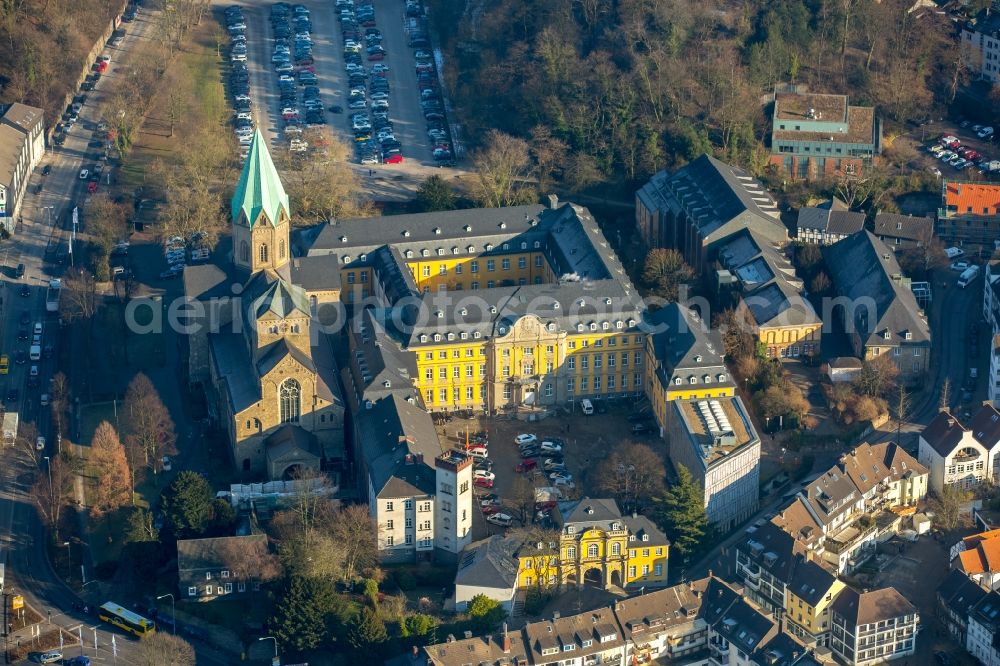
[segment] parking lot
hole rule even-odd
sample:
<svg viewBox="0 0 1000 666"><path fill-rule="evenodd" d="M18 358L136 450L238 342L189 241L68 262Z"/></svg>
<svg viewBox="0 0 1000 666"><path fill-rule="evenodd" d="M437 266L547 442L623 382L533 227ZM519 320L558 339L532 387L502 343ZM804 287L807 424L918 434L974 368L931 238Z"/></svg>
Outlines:
<svg viewBox="0 0 1000 666"><path fill-rule="evenodd" d="M373 66L380 63L389 69L382 74L389 85L389 118L395 138L399 143L403 162L394 164L360 163L360 155L355 154L355 134L351 127L350 90L345 60L344 37L336 3L308 0L302 3L308 10L311 23L312 63L308 66L314 68L325 120L335 135L351 148L352 161L362 182L375 200L408 199L426 177L437 174L449 178L461 172L441 166L443 162L434 160L434 150L450 139L430 141L419 85L428 85L426 75L419 84L414 49L408 46L413 17L406 17L406 4L400 0L370 0L374 10L375 28L380 32L385 54L383 61L369 61L363 49L363 64L369 84L373 78ZM265 137L274 148L287 148L291 137L284 134L279 76L272 61L275 44L271 15L273 3L265 0L251 0L241 3L246 24L247 60L254 119ZM443 119L444 130L448 132L448 121ZM424 57L425 66L434 60ZM366 3L356 0L358 8ZM359 26L362 33L368 28Z"/></svg>
<svg viewBox="0 0 1000 666"><path fill-rule="evenodd" d="M989 166L1000 167L1000 162L990 165L991 161L1000 160L1000 148L995 140L995 134L984 137L980 137L976 128L982 128L970 121L945 119L928 123L913 130L902 140L911 142L913 148L918 154L916 163L911 165L915 168L937 174L944 178L968 180L1000 180L1000 169L990 170ZM960 145L951 147L941 146L950 151L945 160L938 154L929 153L928 149L940 143L939 139L946 136L956 137ZM956 160L964 156L957 153L959 149L967 156L969 150L974 151L973 157L967 161L969 165Z"/></svg>
<svg viewBox="0 0 1000 666"><path fill-rule="evenodd" d="M654 434L632 436L629 416L642 408L634 405L634 401L619 400L597 405L606 412L583 417L577 404L575 414L564 413L533 422L518 419L477 417L469 419L456 418L437 427L444 447L461 448L465 445L466 433L484 432L488 440L488 453L495 479L493 489L477 488L477 494L497 494L501 504L501 511L515 518L512 527L519 527L517 499L513 495L516 477L524 475L535 488L552 486L552 481L541 468L548 456L543 454L527 459L538 461L535 469L524 472L514 471L522 460L515 439L519 434L534 434L540 440L557 440L563 445L562 458L575 487L559 487L565 498L604 495L593 490L597 480L593 470L613 448L630 443L648 444L665 459L665 443ZM473 523L473 539L504 532L504 527L487 523L484 515L476 511Z"/></svg>

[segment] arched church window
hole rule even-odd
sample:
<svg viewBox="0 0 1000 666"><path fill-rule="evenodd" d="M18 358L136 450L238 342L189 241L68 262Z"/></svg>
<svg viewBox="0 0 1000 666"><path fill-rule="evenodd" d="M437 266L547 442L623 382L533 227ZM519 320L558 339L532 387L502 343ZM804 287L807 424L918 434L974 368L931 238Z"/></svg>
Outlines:
<svg viewBox="0 0 1000 666"><path fill-rule="evenodd" d="M282 423L298 423L301 412L301 388L299 383L292 378L288 378L279 386L279 402L280 418Z"/></svg>
<svg viewBox="0 0 1000 666"><path fill-rule="evenodd" d="M286 244L284 239L279 241L279 252L278 259L285 259L286 249Z"/></svg>
<svg viewBox="0 0 1000 666"><path fill-rule="evenodd" d="M268 249L267 244L261 244L259 251L259 261L263 263L268 261Z"/></svg>
<svg viewBox="0 0 1000 666"><path fill-rule="evenodd" d="M246 241L242 241L240 248L240 257L242 261L246 262L250 262L250 250L249 245Z"/></svg>

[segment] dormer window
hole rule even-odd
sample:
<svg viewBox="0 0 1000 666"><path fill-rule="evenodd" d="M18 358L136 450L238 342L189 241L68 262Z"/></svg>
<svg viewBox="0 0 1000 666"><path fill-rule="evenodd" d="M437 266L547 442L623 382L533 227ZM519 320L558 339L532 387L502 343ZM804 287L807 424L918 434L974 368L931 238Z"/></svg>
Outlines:
<svg viewBox="0 0 1000 666"><path fill-rule="evenodd" d="M615 531L620 530L621 528L621 524L616 522L612 524L612 530Z"/></svg>
<svg viewBox="0 0 1000 666"><path fill-rule="evenodd" d="M697 378L694 376L690 376L688 380L690 385L691 383L692 385L697 383Z"/></svg>
<svg viewBox="0 0 1000 666"><path fill-rule="evenodd" d="M642 541L647 542L649 541L649 535L647 534L643 534L642 537Z"/></svg>
<svg viewBox="0 0 1000 666"><path fill-rule="evenodd" d="M889 330L885 330L883 334L884 339L888 340L891 338L891 334Z"/></svg>
<svg viewBox="0 0 1000 666"><path fill-rule="evenodd" d="M520 248L523 250L527 249L528 245L527 243L528 242L522 241L520 245Z"/></svg>
<svg viewBox="0 0 1000 666"><path fill-rule="evenodd" d="M410 237L410 233L408 230L404 230L401 234L405 237Z"/></svg>
<svg viewBox="0 0 1000 666"><path fill-rule="evenodd" d="M441 230L439 227L435 227L432 232L436 235L440 235L441 234Z"/></svg>
<svg viewBox="0 0 1000 666"><path fill-rule="evenodd" d="M636 540L636 536L633 534L631 535L629 535L629 541L634 541Z"/></svg>
<svg viewBox="0 0 1000 666"><path fill-rule="evenodd" d="M577 326L577 330L578 332L582 332L584 329L584 324L580 323L578 323Z"/></svg>
<svg viewBox="0 0 1000 666"><path fill-rule="evenodd" d="M491 244L487 243L485 246L485 250L488 252L493 250L494 248L495 247Z"/></svg>
<svg viewBox="0 0 1000 666"><path fill-rule="evenodd" d="M598 327L596 322L591 322L590 325L590 330L592 331L596 331Z"/></svg>
<svg viewBox="0 0 1000 666"><path fill-rule="evenodd" d="M461 332L460 333L460 339L464 340L468 338L468 333L464 331L463 331Z"/></svg>
<svg viewBox="0 0 1000 666"><path fill-rule="evenodd" d="M345 255L343 259L343 264L347 264L351 263L352 259L353 258L349 255Z"/></svg>
<svg viewBox="0 0 1000 666"><path fill-rule="evenodd" d="M425 343L428 341L428 336L425 334L421 334L420 337L420 342Z"/></svg>
<svg viewBox="0 0 1000 666"><path fill-rule="evenodd" d="M455 335L453 332L449 332L448 334L447 332L447 338L450 342L451 341L455 339Z"/></svg>
<svg viewBox="0 0 1000 666"><path fill-rule="evenodd" d="M610 329L610 325L609 322L602 322L602 330L608 330Z"/></svg>
<svg viewBox="0 0 1000 666"><path fill-rule="evenodd" d="M702 357L701 355L697 355L694 357L694 361L698 363L702 362Z"/></svg>
<svg viewBox="0 0 1000 666"><path fill-rule="evenodd" d="M425 248L421 250L421 255L422 257L426 257L430 254L428 249Z"/></svg>
<svg viewBox="0 0 1000 666"><path fill-rule="evenodd" d="M533 249L539 249L540 247L540 242L538 241L534 241L533 247L535 248Z"/></svg>
<svg viewBox="0 0 1000 666"><path fill-rule="evenodd" d="M711 375L705 374L702 379L704 384L705 383L711 383Z"/></svg>
<svg viewBox="0 0 1000 666"><path fill-rule="evenodd" d="M348 239L347 238L346 236L342 236L341 235L340 240L342 243L346 243Z"/></svg>
<svg viewBox="0 0 1000 666"><path fill-rule="evenodd" d="M567 534L574 534L575 532L575 527L572 525L568 525L566 528Z"/></svg>
<svg viewBox="0 0 1000 666"><path fill-rule="evenodd" d="M495 314L497 313L497 309L496 306L491 306L490 309L491 314Z"/></svg>
<svg viewBox="0 0 1000 666"><path fill-rule="evenodd" d="M442 256L445 254L445 250L442 248L436 248L436 253L438 256Z"/></svg>
<svg viewBox="0 0 1000 666"><path fill-rule="evenodd" d="M720 373L717 377L717 381L721 383L726 381L726 376L724 373Z"/></svg>
<svg viewBox="0 0 1000 666"><path fill-rule="evenodd" d="M628 321L628 325L630 328L635 326L636 322L634 319L629 319Z"/></svg>
<svg viewBox="0 0 1000 666"><path fill-rule="evenodd" d="M615 325L616 329L623 329L625 323L620 320L616 320Z"/></svg>
<svg viewBox="0 0 1000 666"><path fill-rule="evenodd" d="M906 331L904 335L905 339L907 340L911 340L912 338L912 334L910 331Z"/></svg>
<svg viewBox="0 0 1000 666"><path fill-rule="evenodd" d="M467 252L471 254L472 254L475 252L475 248L473 245L469 245L467 248Z"/></svg>
<svg viewBox="0 0 1000 666"><path fill-rule="evenodd" d="M481 337L481 332L479 331L475 331L473 334L473 338L476 339L480 339Z"/></svg>
<svg viewBox="0 0 1000 666"><path fill-rule="evenodd" d="M413 251L408 249L408 250L405 251L405 257L408 258L412 258L413 256Z"/></svg>
<svg viewBox="0 0 1000 666"><path fill-rule="evenodd" d="M435 333L434 336L434 341L439 342L437 341L441 341L441 337L442 337L440 333Z"/></svg>
<svg viewBox="0 0 1000 666"><path fill-rule="evenodd" d="M547 325L547 330L553 333L556 329L556 324L550 321Z"/></svg>
<svg viewBox="0 0 1000 666"><path fill-rule="evenodd" d="M460 251L458 247L452 247L451 251L453 255L458 255Z"/></svg>

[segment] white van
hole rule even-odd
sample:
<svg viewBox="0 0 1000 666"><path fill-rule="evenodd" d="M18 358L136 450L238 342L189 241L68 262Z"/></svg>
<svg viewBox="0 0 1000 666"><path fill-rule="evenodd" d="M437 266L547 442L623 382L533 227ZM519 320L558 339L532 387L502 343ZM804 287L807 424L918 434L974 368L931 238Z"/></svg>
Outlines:
<svg viewBox="0 0 1000 666"><path fill-rule="evenodd" d="M960 276L957 283L960 288L964 288L973 282L981 271L978 265L973 265L966 269Z"/></svg>
<svg viewBox="0 0 1000 666"><path fill-rule="evenodd" d="M590 400L585 398L581 402L581 409L584 415L592 415L594 412L594 408L593 404Z"/></svg>
<svg viewBox="0 0 1000 666"><path fill-rule="evenodd" d="M30 346L29 353L29 357L31 361L37 361L41 359L41 348L39 344L34 344Z"/></svg>

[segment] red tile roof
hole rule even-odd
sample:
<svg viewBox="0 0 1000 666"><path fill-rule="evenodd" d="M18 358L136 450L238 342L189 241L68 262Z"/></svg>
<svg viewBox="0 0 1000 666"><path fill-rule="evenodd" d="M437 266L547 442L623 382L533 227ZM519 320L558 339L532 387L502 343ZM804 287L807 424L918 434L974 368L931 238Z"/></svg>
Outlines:
<svg viewBox="0 0 1000 666"><path fill-rule="evenodd" d="M946 182L945 205L950 214L963 215L1000 215L1000 185L983 184L964 182Z"/></svg>

